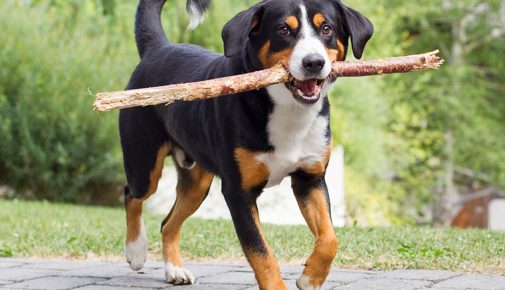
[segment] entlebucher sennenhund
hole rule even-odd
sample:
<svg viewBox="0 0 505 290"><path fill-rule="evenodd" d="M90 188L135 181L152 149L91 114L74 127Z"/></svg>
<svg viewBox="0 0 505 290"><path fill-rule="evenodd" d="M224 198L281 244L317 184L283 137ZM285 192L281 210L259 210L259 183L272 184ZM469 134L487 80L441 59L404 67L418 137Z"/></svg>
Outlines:
<svg viewBox="0 0 505 290"><path fill-rule="evenodd" d="M288 289L279 272L279 267L270 250L261 230L256 200L264 188L276 185L287 176L291 177L293 191L304 218L316 239L314 250L306 261L304 271L296 283L299 289L319 289L325 280L337 251L337 240L331 222L329 199L324 177L331 151L330 110L327 94L336 78L331 73L331 62L345 60L350 40L355 58L361 58L365 46L373 32L373 26L367 18L337 0L265 0L236 15L223 27L224 56L197 46L186 44L175 44L168 41L161 26L160 15L165 0L140 0L136 14L135 35L141 60L131 77L127 89L133 89L198 81L256 71L282 63L288 67L294 81L259 90L207 100L125 109L120 111L119 124L127 183L124 193L127 224L125 255L133 270L142 269L147 253L147 238L142 218L142 204L157 188L165 157L171 155L177 168L178 178L176 203L161 224L166 280L177 285L194 283L194 277L183 265L179 249L179 236L183 221L196 211L207 195L214 175L222 179L222 192L230 211L237 234L244 252L255 273L260 289ZM194 24L198 23L210 0L188 0L187 7Z"/></svg>

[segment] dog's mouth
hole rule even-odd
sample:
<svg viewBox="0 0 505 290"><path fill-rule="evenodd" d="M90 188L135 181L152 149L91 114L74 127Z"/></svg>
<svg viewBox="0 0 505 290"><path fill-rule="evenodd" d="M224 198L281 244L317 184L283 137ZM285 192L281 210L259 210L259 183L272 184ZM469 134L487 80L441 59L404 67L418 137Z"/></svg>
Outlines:
<svg viewBox="0 0 505 290"><path fill-rule="evenodd" d="M322 89L327 79L310 79L301 81L296 79L292 77L290 81L286 83L286 87L291 91L295 99L302 104L307 106L315 104L320 98Z"/></svg>

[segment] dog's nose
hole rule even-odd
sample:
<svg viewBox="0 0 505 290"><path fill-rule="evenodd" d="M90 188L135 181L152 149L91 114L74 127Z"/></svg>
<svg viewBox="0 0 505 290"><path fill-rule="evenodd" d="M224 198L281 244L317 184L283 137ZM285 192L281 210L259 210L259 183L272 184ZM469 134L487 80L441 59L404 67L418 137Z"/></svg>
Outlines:
<svg viewBox="0 0 505 290"><path fill-rule="evenodd" d="M302 64L304 69L308 72L314 74L319 73L323 68L325 64L325 60L321 55L317 54L309 54L302 59Z"/></svg>

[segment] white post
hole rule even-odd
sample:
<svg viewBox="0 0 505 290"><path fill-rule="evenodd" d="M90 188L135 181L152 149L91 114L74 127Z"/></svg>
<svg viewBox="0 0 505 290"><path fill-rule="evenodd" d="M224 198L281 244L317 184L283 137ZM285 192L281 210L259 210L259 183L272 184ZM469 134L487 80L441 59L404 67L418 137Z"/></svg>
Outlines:
<svg viewBox="0 0 505 290"><path fill-rule="evenodd" d="M490 203L489 210L489 229L492 230L496 230L505 231L505 199L495 199Z"/></svg>
<svg viewBox="0 0 505 290"><path fill-rule="evenodd" d="M345 204L344 181L344 148L341 146L337 146L333 151L329 162L326 174L326 181L328 188L330 198L331 208L332 217L334 226L339 227L345 226Z"/></svg>

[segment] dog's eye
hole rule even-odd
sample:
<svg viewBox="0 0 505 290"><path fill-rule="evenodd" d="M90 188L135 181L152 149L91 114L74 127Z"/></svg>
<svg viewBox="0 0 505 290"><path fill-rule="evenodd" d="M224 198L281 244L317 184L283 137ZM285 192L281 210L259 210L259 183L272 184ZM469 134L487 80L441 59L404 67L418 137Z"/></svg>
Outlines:
<svg viewBox="0 0 505 290"><path fill-rule="evenodd" d="M324 36L331 36L333 32L332 27L330 25L326 24L324 24L321 29L321 34Z"/></svg>
<svg viewBox="0 0 505 290"><path fill-rule="evenodd" d="M287 36L291 34L290 29L286 26L281 26L278 30L278 34L281 36Z"/></svg>

